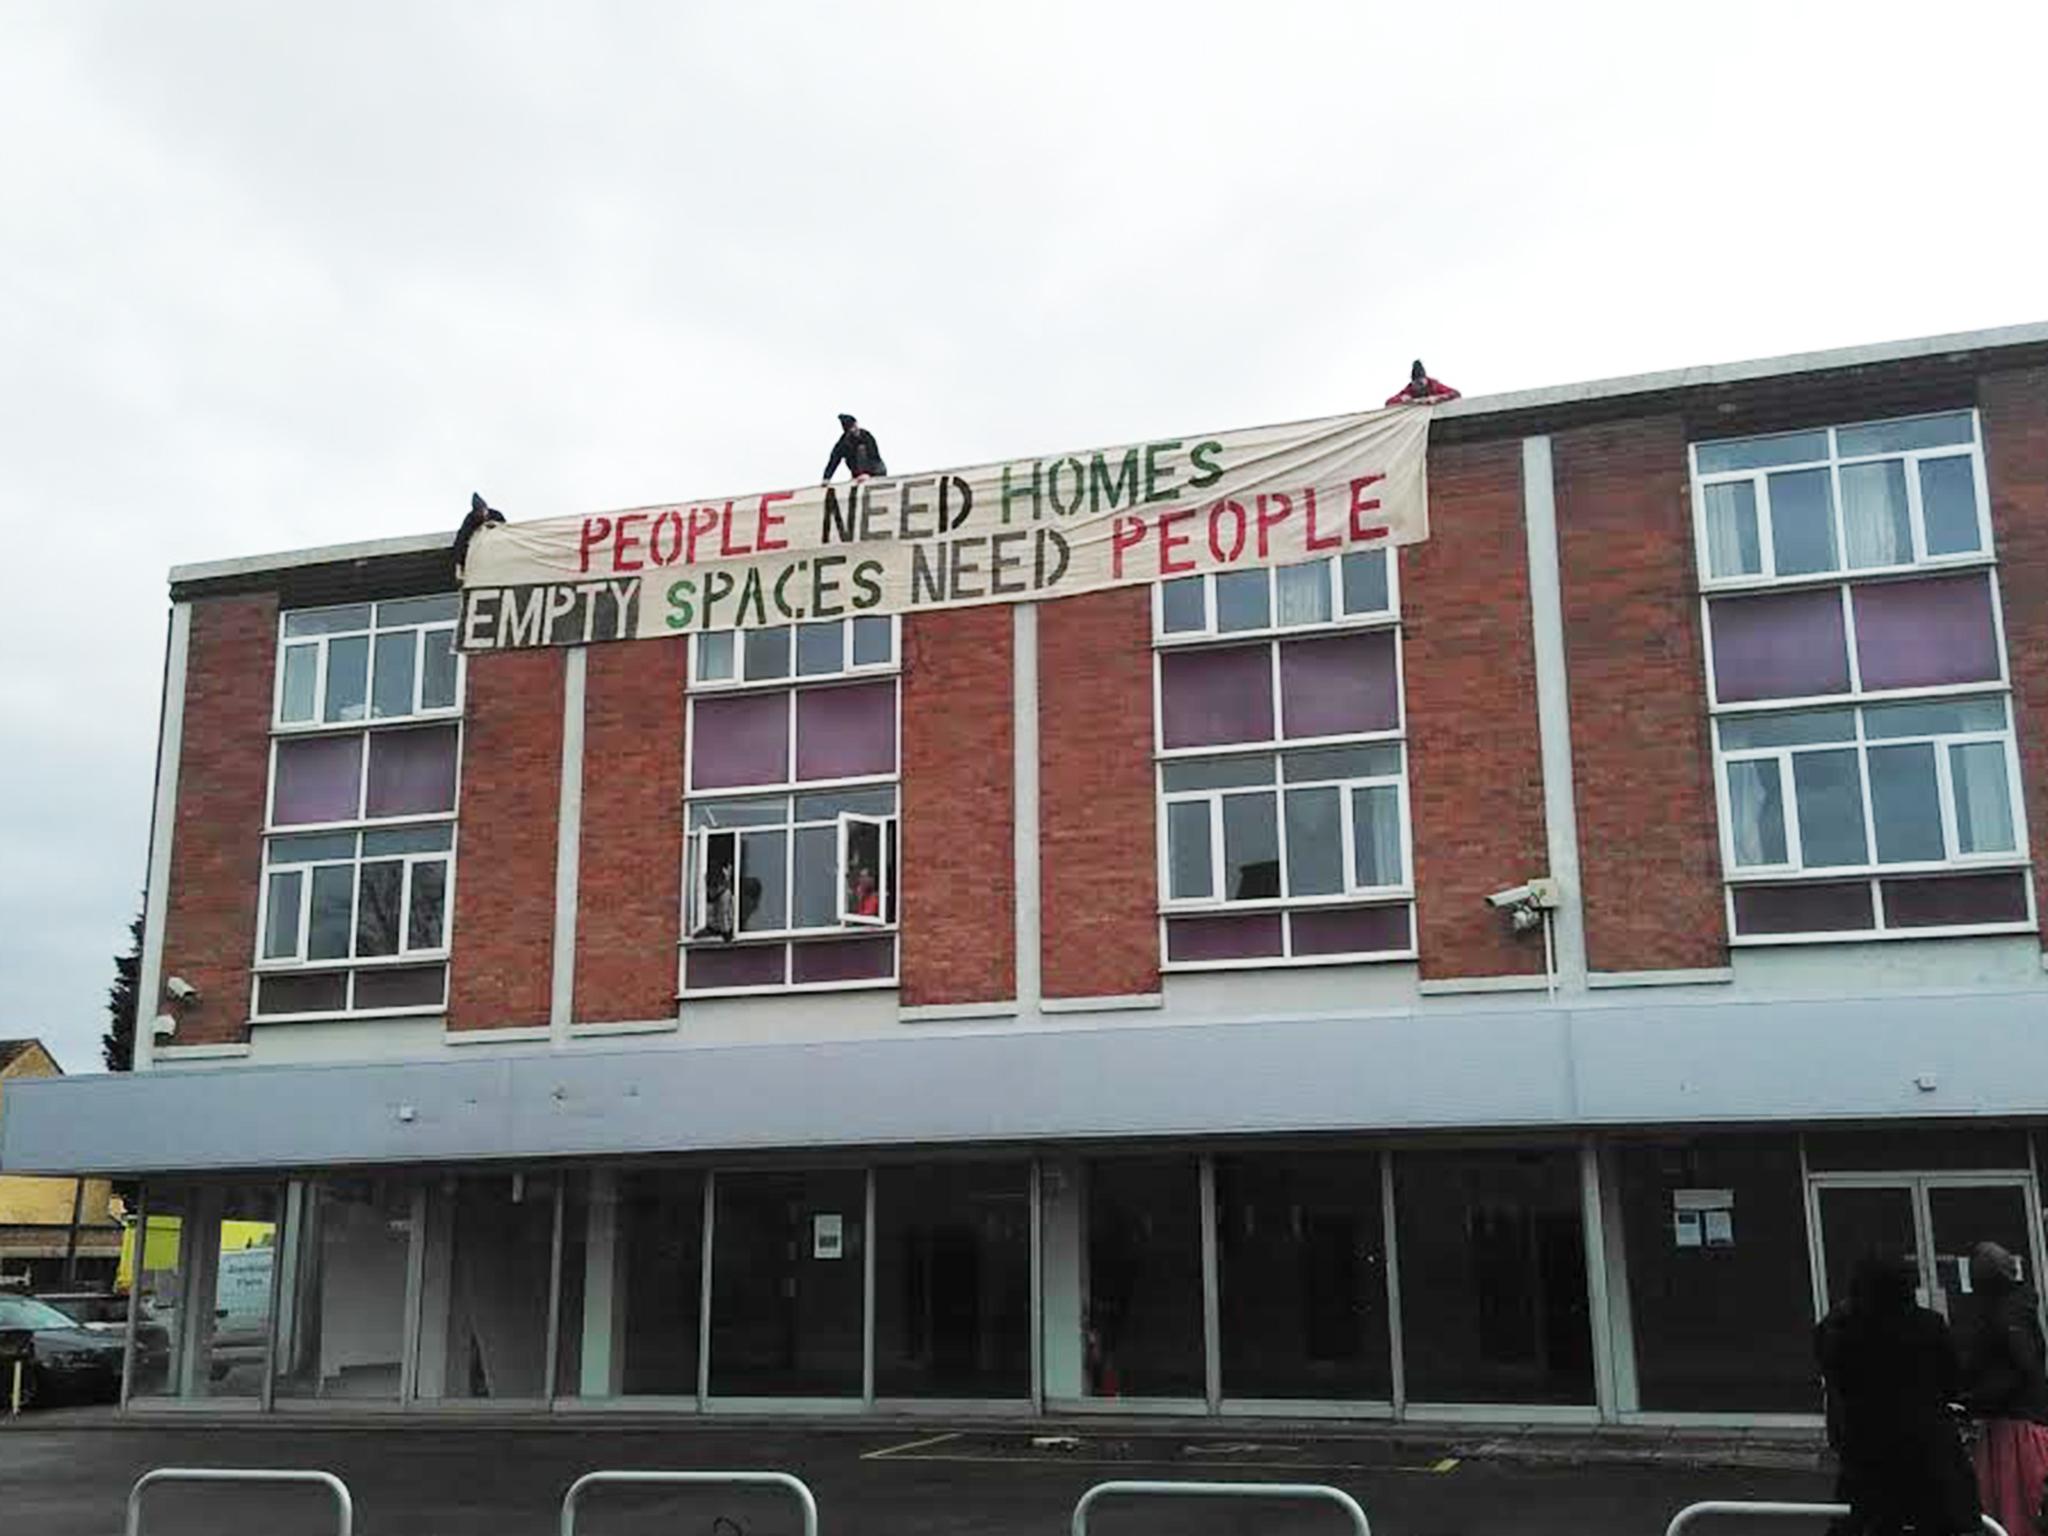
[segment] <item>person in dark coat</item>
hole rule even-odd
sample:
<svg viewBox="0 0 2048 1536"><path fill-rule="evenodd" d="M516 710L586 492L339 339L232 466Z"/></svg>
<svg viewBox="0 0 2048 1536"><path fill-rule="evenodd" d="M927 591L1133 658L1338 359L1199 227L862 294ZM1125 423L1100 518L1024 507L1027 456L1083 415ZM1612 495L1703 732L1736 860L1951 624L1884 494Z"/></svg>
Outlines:
<svg viewBox="0 0 2048 1536"><path fill-rule="evenodd" d="M2048 1361L2040 1323L2038 1299L2022 1281L2019 1261L1999 1244L1978 1243L1970 1260L1971 1287L1978 1304L1976 1322L1965 1342L1964 1401L1982 1428L1973 1454L1980 1496L1989 1513L2013 1536L2039 1536L2044 1481L2048 1479Z"/></svg>
<svg viewBox="0 0 2048 1536"><path fill-rule="evenodd" d="M828 482L843 462L855 480L877 476L886 476L888 472L874 435L860 426L853 415L842 413L838 416L842 431L835 443L821 478Z"/></svg>
<svg viewBox="0 0 2048 1536"><path fill-rule="evenodd" d="M1816 1350L1826 1385L1829 1440L1839 1459L1837 1496L1852 1512L1836 1529L1848 1536L1894 1536L1910 1528L1921 1536L1963 1536L1981 1529L1975 1478L1951 1409L1960 1392L1960 1364L1946 1322L1936 1313L1915 1304L1916 1271L1908 1259L1875 1253L1858 1262L1847 1301L1834 1308L1816 1329Z"/></svg>

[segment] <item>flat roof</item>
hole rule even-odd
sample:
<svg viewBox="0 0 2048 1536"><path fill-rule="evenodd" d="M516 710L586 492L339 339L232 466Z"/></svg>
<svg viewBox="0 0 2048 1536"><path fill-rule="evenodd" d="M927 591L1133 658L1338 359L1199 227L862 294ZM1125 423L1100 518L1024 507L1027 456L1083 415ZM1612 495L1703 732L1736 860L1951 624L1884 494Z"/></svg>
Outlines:
<svg viewBox="0 0 2048 1536"><path fill-rule="evenodd" d="M1460 399L1436 408L1440 417L1460 420L1716 386L2035 345L2048 345L2048 320L2001 327L1734 362L1705 365ZM173 566L168 577L173 586L246 577L268 572L426 553L445 548L452 541L452 528L433 532Z"/></svg>

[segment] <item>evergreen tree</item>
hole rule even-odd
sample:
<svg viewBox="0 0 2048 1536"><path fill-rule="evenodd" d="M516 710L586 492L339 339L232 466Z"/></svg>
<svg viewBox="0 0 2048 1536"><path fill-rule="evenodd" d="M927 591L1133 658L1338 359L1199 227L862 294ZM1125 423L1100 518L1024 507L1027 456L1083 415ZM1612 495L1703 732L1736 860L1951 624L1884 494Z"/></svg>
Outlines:
<svg viewBox="0 0 2048 1536"><path fill-rule="evenodd" d="M108 1010L111 1022L102 1039L103 1060L108 1072L132 1071L139 1001L138 991L144 920L139 912L131 924L131 948L127 954L116 957L116 978L108 993Z"/></svg>

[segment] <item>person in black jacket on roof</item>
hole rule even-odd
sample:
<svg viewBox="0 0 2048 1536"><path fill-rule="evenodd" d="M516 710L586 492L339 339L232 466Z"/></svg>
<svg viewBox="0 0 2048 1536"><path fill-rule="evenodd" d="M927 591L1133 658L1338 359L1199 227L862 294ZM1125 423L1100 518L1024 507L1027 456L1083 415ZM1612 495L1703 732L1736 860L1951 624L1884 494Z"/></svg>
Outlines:
<svg viewBox="0 0 2048 1536"><path fill-rule="evenodd" d="M835 443L821 479L830 480L842 462L847 466L854 480L887 475L887 470L874 435L860 426L852 414L841 413L838 417L843 432Z"/></svg>

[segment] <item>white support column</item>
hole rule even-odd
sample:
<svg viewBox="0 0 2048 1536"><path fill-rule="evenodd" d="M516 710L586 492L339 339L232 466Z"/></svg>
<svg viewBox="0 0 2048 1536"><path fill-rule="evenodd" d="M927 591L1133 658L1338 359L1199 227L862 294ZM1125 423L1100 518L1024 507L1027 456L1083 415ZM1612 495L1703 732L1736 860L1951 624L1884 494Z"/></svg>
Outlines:
<svg viewBox="0 0 2048 1536"><path fill-rule="evenodd" d="M133 1067L137 1072L150 1070L153 1064L154 1040L153 1020L161 1010L165 924L182 742L182 731L190 641L191 604L173 603L168 623L155 789L152 807L144 911L143 948L138 972Z"/></svg>
<svg viewBox="0 0 2048 1536"><path fill-rule="evenodd" d="M1379 1156L1381 1175L1382 1238L1384 1255L1389 1335L1392 1407L1397 1420L1405 1417L1407 1402L1404 1345L1402 1327L1402 1303L1393 1152L1383 1149Z"/></svg>
<svg viewBox="0 0 2048 1536"><path fill-rule="evenodd" d="M1038 687L1038 607L1032 603L1013 604L1013 867L1015 883L1015 998L1019 1016L1027 1018L1039 1010L1042 993L1040 886L1040 805Z"/></svg>
<svg viewBox="0 0 2048 1536"><path fill-rule="evenodd" d="M557 1050L568 1044L573 1016L575 960L580 870L580 833L582 806L587 647L577 646L568 650L564 672L562 750L559 797L550 1017L550 1041Z"/></svg>
<svg viewBox="0 0 2048 1536"><path fill-rule="evenodd" d="M875 1169L871 1166L865 1170L864 1213L862 1226L863 1306L862 1395L863 1403L872 1408L875 1397L876 1278L876 1239L877 1184Z"/></svg>
<svg viewBox="0 0 2048 1536"><path fill-rule="evenodd" d="M1613 1340L1608 1325L1610 1298L1598 1160L1592 1138L1583 1138L1579 1150L1589 1320L1597 1406L1602 1422L1615 1422L1618 1416Z"/></svg>
<svg viewBox="0 0 2048 1536"><path fill-rule="evenodd" d="M1205 1399L1210 1414L1219 1413L1221 1400L1220 1280L1214 1155L1205 1153L1199 1159L1199 1209L1202 1282Z"/></svg>
<svg viewBox="0 0 2048 1536"><path fill-rule="evenodd" d="M710 1397L711 1327L714 1271L714 1244L716 1237L716 1169L705 1172L703 1191L703 1209L701 1235L699 1338L698 1361L698 1399L701 1407Z"/></svg>
<svg viewBox="0 0 2048 1536"><path fill-rule="evenodd" d="M575 1390L583 1398L607 1398L617 1395L625 1304L620 1285L624 1248L619 1227L617 1170L602 1168L590 1170L585 1247L580 1377Z"/></svg>
<svg viewBox="0 0 2048 1536"><path fill-rule="evenodd" d="M1557 985L1562 994L1584 993L1588 969L1576 818L1566 649L1562 615L1561 582L1551 438L1536 435L1523 440L1523 492L1532 617L1533 643L1549 874L1560 886L1560 905L1554 916Z"/></svg>
<svg viewBox="0 0 2048 1536"><path fill-rule="evenodd" d="M1085 1165L1076 1157L1056 1156L1043 1159L1042 1174L1044 1249L1042 1263L1043 1303L1040 1322L1044 1398L1055 1401L1078 1399L1088 1394L1083 1346L1086 1299Z"/></svg>
<svg viewBox="0 0 2048 1536"><path fill-rule="evenodd" d="M1613 1146L1603 1140L1596 1143L1595 1166L1602 1219L1602 1234L1606 1263L1606 1320L1613 1366L1616 1413L1623 1415L1635 1413L1640 1407L1624 1219Z"/></svg>
<svg viewBox="0 0 2048 1536"><path fill-rule="evenodd" d="M1030 1163L1028 1184L1030 1261L1030 1364L1029 1373L1031 1406L1034 1414L1043 1414L1045 1398L1044 1349L1045 1288L1043 1191L1044 1187L1042 1160L1034 1157Z"/></svg>

